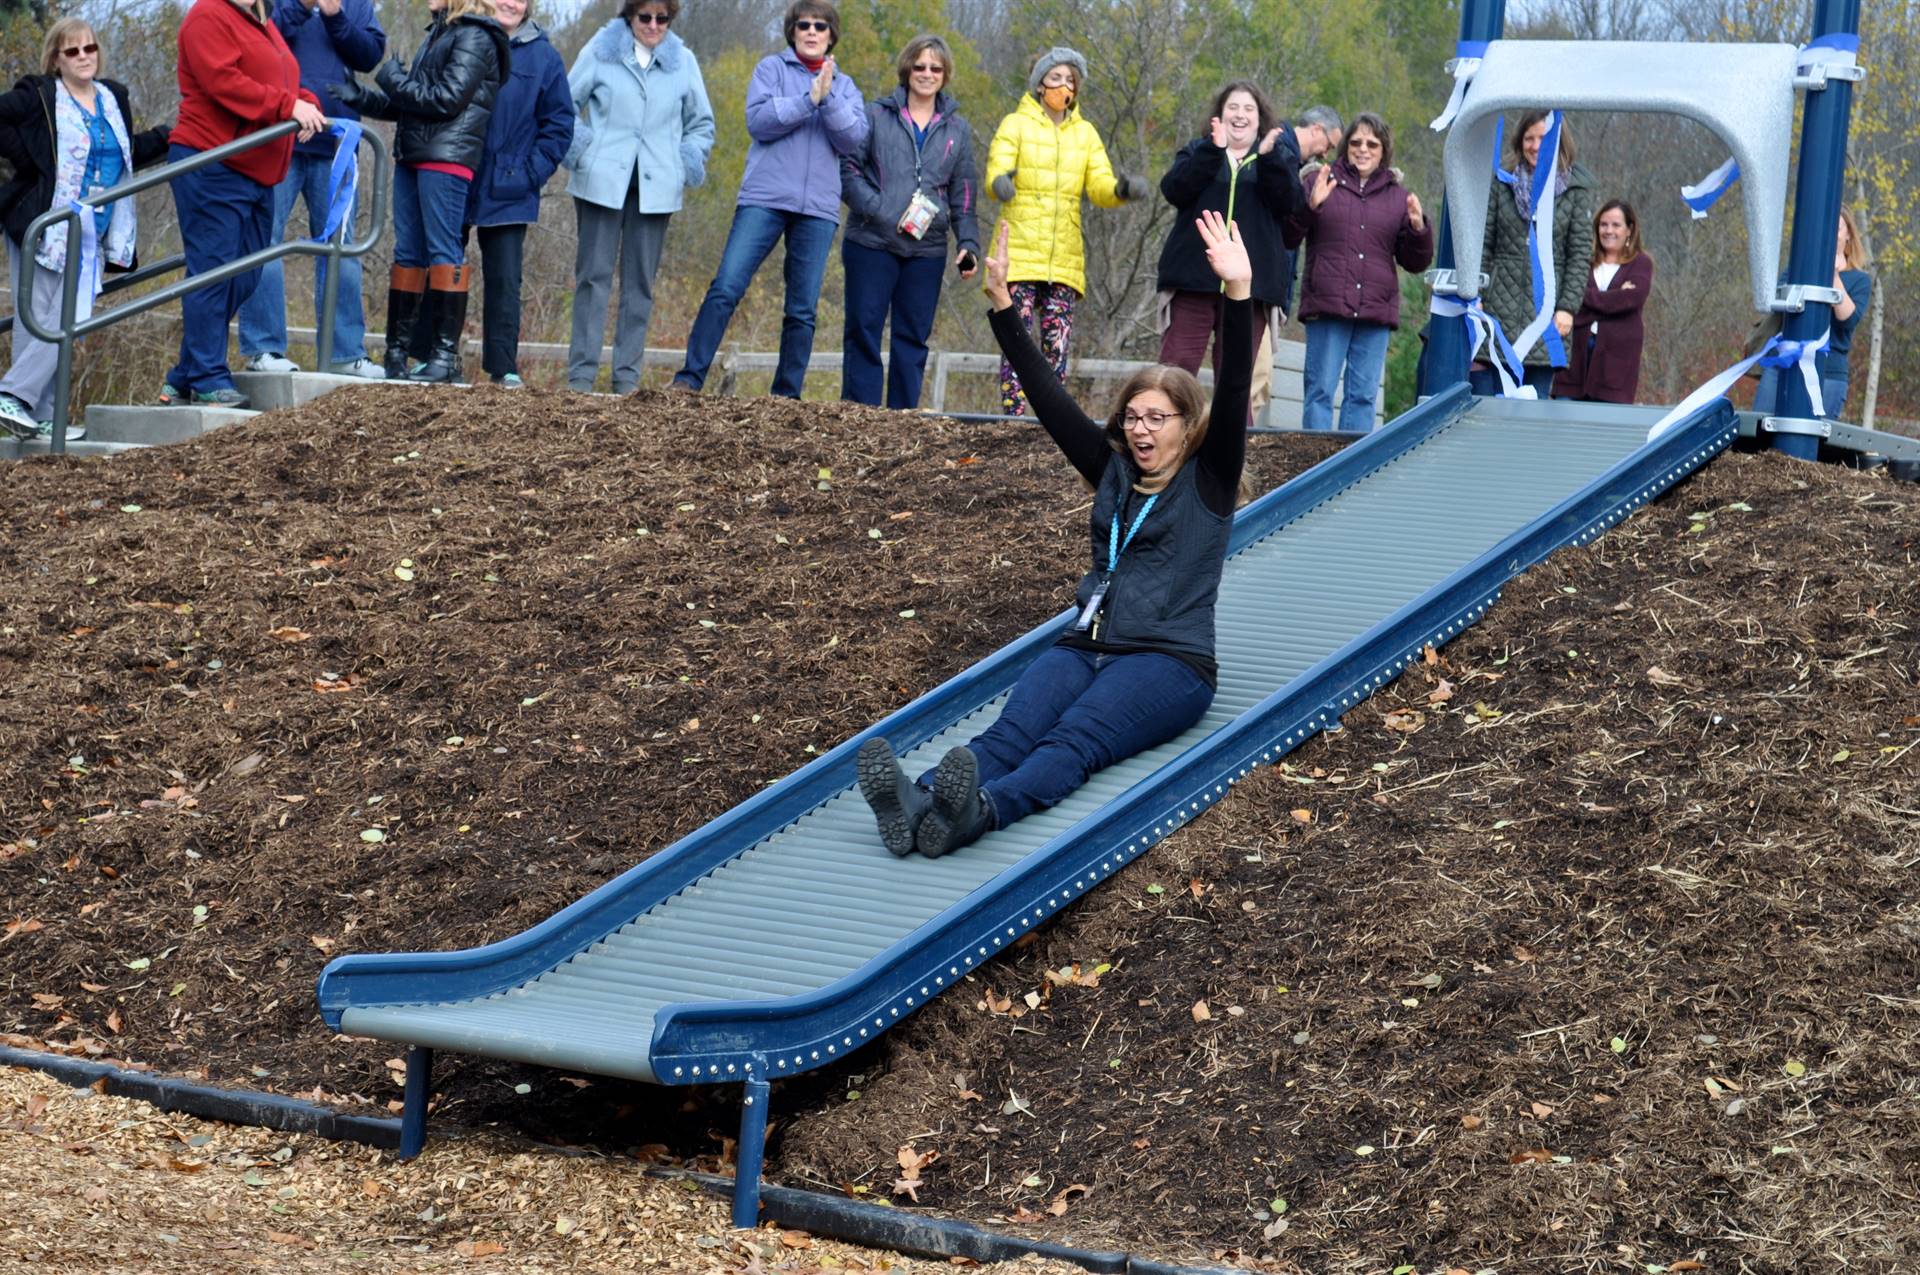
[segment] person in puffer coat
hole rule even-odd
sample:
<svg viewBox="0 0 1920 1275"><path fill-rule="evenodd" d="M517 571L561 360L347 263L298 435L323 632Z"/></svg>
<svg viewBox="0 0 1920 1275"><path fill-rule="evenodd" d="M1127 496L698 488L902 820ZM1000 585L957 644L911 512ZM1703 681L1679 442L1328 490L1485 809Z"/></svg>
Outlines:
<svg viewBox="0 0 1920 1275"><path fill-rule="evenodd" d="M1504 177L1491 185L1484 241L1482 269L1490 279L1483 290L1483 304L1513 343L1536 316L1528 228L1532 213L1531 188L1535 167L1550 122L1548 110L1531 110L1521 117L1510 148L1511 184ZM1555 290L1551 328L1559 335L1563 353L1556 359L1544 334L1523 354L1524 383L1534 387L1543 400L1550 394L1555 369L1568 366L1564 347L1584 295L1592 252L1596 181L1588 170L1574 162L1574 141L1562 120L1555 177L1552 232ZM1503 389L1485 349L1469 371L1473 393L1494 396Z"/></svg>
<svg viewBox="0 0 1920 1275"><path fill-rule="evenodd" d="M590 392L597 378L616 258L621 271L611 384L616 395L638 389L653 304L653 286L671 216L682 208L685 191L703 184L715 136L715 120L698 59L668 26L679 14L678 0L626 0L620 15L599 31L581 52L568 79L580 122L568 166L578 228L568 387Z"/></svg>
<svg viewBox="0 0 1920 1275"><path fill-rule="evenodd" d="M840 158L858 153L868 137L868 118L857 85L838 69L831 52L839 38L839 10L828 0L792 0L783 23L788 47L759 61L746 93L745 114L751 142L731 228L718 268L688 337L685 362L672 381L676 388L700 391L736 306L776 241L786 240L785 305L778 363L770 392L779 397L800 398L812 350L818 298L840 214Z"/></svg>
<svg viewBox="0 0 1920 1275"><path fill-rule="evenodd" d="M1009 231L1011 289L1020 322L1036 333L1041 348L1059 378L1066 378L1075 305L1086 289L1080 203L1082 196L1107 209L1147 195L1150 188L1142 176L1116 175L1096 128L1079 113L1078 104L1088 74L1085 58L1071 48L1056 45L1033 62L1026 95L998 127L989 149L987 179ZM1013 366L1001 361L1002 410L1009 416L1027 415L1028 402Z"/></svg>
<svg viewBox="0 0 1920 1275"><path fill-rule="evenodd" d="M376 72L376 87L352 83L328 87L335 98L369 117L396 121L394 191L395 247L389 295L385 364L388 377L448 383L461 379L459 344L465 321L470 272L466 266L462 228L471 182L483 164L494 105L511 72L509 38L498 22L493 0L428 0L432 20L425 39L409 67L392 57ZM426 364L409 372L406 355L427 291L434 293L435 323L432 355Z"/></svg>
<svg viewBox="0 0 1920 1275"><path fill-rule="evenodd" d="M945 90L954 62L944 39L922 34L909 43L896 61L901 86L868 105L869 137L860 154L842 158L842 192L850 211L843 242L845 285L845 328L843 344L843 398L879 406L882 387L880 338L891 311L892 337L886 401L888 408L917 408L950 239L955 244L954 265L963 279L977 273L979 245L977 225L978 181L971 128Z"/></svg>
<svg viewBox="0 0 1920 1275"><path fill-rule="evenodd" d="M1378 115L1363 112L1354 117L1337 160L1309 174L1306 208L1290 220L1289 231L1296 244L1302 236L1308 244L1299 313L1307 332L1302 427L1317 430L1332 429L1332 394L1344 371L1346 383L1339 428L1363 433L1372 429L1391 332L1400 325L1401 299L1396 265L1412 273L1424 270L1434 257L1434 233L1418 198L1400 184L1400 174L1392 166L1391 129Z"/></svg>

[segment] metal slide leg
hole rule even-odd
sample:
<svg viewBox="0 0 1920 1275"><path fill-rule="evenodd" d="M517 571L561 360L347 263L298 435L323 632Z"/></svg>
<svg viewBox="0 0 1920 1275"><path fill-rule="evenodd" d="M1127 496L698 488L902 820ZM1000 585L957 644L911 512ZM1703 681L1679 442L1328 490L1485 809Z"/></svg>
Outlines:
<svg viewBox="0 0 1920 1275"><path fill-rule="evenodd" d="M745 1082L739 1142L736 1149L736 1181L733 1196L732 1224L736 1228L751 1229L758 1225L760 1197L759 1181L763 1162L768 1119L769 1085L764 1079L750 1079Z"/></svg>
<svg viewBox="0 0 1920 1275"><path fill-rule="evenodd" d="M414 1045L409 1050L407 1056L399 1158L404 1160L416 1157L423 1149L426 1137L427 1108L430 1096L430 1082L433 1060L433 1049Z"/></svg>

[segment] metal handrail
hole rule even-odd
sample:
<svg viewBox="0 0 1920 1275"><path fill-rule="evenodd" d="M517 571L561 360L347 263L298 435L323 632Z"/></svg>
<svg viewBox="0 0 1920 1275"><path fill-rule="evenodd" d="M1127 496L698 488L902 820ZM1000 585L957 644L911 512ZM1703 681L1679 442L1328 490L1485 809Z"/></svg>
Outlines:
<svg viewBox="0 0 1920 1275"><path fill-rule="evenodd" d="M372 130L362 130L361 139L373 150L370 232L363 241L348 241L353 225L347 220L326 244L307 238L284 240L200 274L190 275L115 308L76 321L79 278L78 227L80 213L72 207L51 208L31 222L22 241L20 274L15 280L15 316L34 337L59 347L50 451L64 454L70 403L73 348L79 338L208 286L248 272L291 254L322 256L333 261L323 299L317 339L322 367L329 357L341 257L365 255L379 240L386 221L391 185L391 166L385 141ZM87 204L103 204L131 197L182 175L296 133L300 125L289 120L177 161L152 168L92 198ZM61 328L57 332L44 329L34 316L30 304L40 242L53 225L67 223L69 247L62 270ZM174 259L153 266L155 275Z"/></svg>
<svg viewBox="0 0 1920 1275"><path fill-rule="evenodd" d="M103 296L128 289L162 276L184 266L185 262L184 254L176 254L150 264L140 266L126 273L116 274L104 282L101 292ZM15 314L0 316L0 335L11 331L15 322Z"/></svg>

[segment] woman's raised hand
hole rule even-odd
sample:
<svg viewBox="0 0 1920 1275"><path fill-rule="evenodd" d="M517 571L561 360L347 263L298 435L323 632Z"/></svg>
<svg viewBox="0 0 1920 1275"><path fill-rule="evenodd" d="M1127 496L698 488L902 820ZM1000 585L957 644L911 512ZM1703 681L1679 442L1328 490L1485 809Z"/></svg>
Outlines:
<svg viewBox="0 0 1920 1275"><path fill-rule="evenodd" d="M1334 189L1335 182L1332 163L1324 163L1317 169L1307 196L1310 208L1317 210L1323 205Z"/></svg>
<svg viewBox="0 0 1920 1275"><path fill-rule="evenodd" d="M1225 126L1219 117L1215 116L1210 121L1210 137L1211 145L1225 150L1228 140Z"/></svg>
<svg viewBox="0 0 1920 1275"><path fill-rule="evenodd" d="M982 289L995 311L1009 308L1013 303L1008 284L1008 274L1010 267L1009 232L1007 223L1003 220L998 223L991 252L984 259L986 277Z"/></svg>
<svg viewBox="0 0 1920 1275"><path fill-rule="evenodd" d="M1425 227L1424 210L1416 194L1409 193L1407 200L1407 216L1410 224L1416 233L1423 232Z"/></svg>
<svg viewBox="0 0 1920 1275"><path fill-rule="evenodd" d="M1215 210L1203 210L1195 224L1206 250L1209 265L1225 285L1225 292L1230 299L1245 300L1251 295L1252 266L1236 223L1230 223Z"/></svg>

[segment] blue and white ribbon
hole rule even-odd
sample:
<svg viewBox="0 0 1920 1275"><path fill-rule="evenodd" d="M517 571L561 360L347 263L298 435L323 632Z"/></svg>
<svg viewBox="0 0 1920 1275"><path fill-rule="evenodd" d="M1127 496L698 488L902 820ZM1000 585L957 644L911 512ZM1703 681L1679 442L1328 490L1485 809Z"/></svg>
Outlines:
<svg viewBox="0 0 1920 1275"><path fill-rule="evenodd" d="M1709 215L1708 211L1740 177L1739 165L1734 158L1730 157L1699 183L1681 187L1681 196L1690 209L1692 220L1704 219Z"/></svg>
<svg viewBox="0 0 1920 1275"><path fill-rule="evenodd" d="M1481 66L1489 46L1487 41L1463 41L1457 42L1451 68L1454 80L1449 98L1442 112L1429 125L1433 131L1444 131L1459 113L1469 84Z"/></svg>
<svg viewBox="0 0 1920 1275"><path fill-rule="evenodd" d="M1823 417L1825 412L1816 363L1817 355L1828 348L1831 335L1830 327L1814 342L1793 341L1776 334L1755 354L1745 358L1711 378L1691 393L1648 430L1648 441L1656 439L1707 403L1725 394L1755 365L1784 369L1798 368L1807 390L1813 417Z"/></svg>
<svg viewBox="0 0 1920 1275"><path fill-rule="evenodd" d="M358 169L357 152L363 129L358 121L336 120L331 122L327 131L339 139L329 174L329 206L322 231L314 237L316 242L328 243L351 216L357 194Z"/></svg>
<svg viewBox="0 0 1920 1275"><path fill-rule="evenodd" d="M1816 67L1850 67L1856 65L1859 42L1858 35L1830 34L1816 38L1797 52L1795 76L1806 76ZM1683 201L1689 206L1693 220L1708 217L1708 211L1740 178L1740 169L1731 157L1699 182L1680 189Z"/></svg>
<svg viewBox="0 0 1920 1275"><path fill-rule="evenodd" d="M1542 139L1530 181L1531 215L1527 231L1535 312L1532 321L1514 338L1513 347L1522 360L1537 342L1544 341L1552 367L1565 367L1569 362L1557 328L1553 326L1557 286L1553 239L1553 214L1558 156L1564 116L1557 110L1549 112L1547 133ZM1518 177L1499 168L1496 148L1496 177L1508 185L1517 185Z"/></svg>
<svg viewBox="0 0 1920 1275"><path fill-rule="evenodd" d="M79 232L79 285L76 296L75 321L81 321L91 317L95 301L103 288L103 264L96 221L97 209L83 200L70 200L68 206L79 215L76 220Z"/></svg>
<svg viewBox="0 0 1920 1275"><path fill-rule="evenodd" d="M1506 337L1497 318L1487 312L1478 297L1466 302L1436 293L1430 301L1429 313L1442 318L1459 318L1467 324L1471 339L1467 362L1471 364L1485 344L1489 359L1502 385L1501 397L1521 399L1537 399L1536 389L1523 383L1522 360Z"/></svg>

